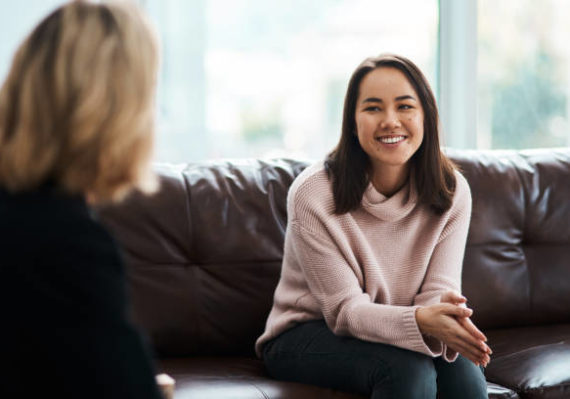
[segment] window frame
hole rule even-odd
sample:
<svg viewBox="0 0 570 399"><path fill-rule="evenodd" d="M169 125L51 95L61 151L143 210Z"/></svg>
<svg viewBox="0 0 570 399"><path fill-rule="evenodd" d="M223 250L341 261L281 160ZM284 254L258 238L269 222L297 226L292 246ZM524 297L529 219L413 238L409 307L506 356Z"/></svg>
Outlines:
<svg viewBox="0 0 570 399"><path fill-rule="evenodd" d="M477 138L477 12L477 0L439 0L439 41L437 90L440 115L443 131L443 146L460 149L473 149L480 148Z"/></svg>

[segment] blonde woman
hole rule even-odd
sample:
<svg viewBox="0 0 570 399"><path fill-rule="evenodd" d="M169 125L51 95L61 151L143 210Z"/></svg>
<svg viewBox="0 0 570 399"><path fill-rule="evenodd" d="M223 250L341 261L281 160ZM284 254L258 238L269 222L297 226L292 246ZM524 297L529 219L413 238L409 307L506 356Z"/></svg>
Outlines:
<svg viewBox="0 0 570 399"><path fill-rule="evenodd" d="M159 398L151 359L144 343L127 318L124 272L119 252L111 236L91 215L91 204L121 199L133 186L150 192L155 183L148 169L153 139L153 107L158 58L155 36L142 14L135 6L124 3L73 1L58 8L35 28L18 49L0 95L0 250L3 337L0 357L9 370L0 384L1 397L32 397L32 392L60 398Z"/></svg>

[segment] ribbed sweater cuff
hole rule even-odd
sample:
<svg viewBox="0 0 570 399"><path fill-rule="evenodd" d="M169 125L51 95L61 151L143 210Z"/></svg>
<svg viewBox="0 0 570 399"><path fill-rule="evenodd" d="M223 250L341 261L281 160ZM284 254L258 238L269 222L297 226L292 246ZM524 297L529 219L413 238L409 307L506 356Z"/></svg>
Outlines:
<svg viewBox="0 0 570 399"><path fill-rule="evenodd" d="M455 361L456 360L458 356L458 352L450 348L446 345L444 343L443 348L443 357L446 361L451 363Z"/></svg>
<svg viewBox="0 0 570 399"><path fill-rule="evenodd" d="M432 357L441 356L443 351L442 344L437 341L439 345L434 345L438 348L429 347L424 340L423 336L417 324L415 313L420 306L413 306L403 312L403 323L407 339L410 345L410 349L414 350Z"/></svg>

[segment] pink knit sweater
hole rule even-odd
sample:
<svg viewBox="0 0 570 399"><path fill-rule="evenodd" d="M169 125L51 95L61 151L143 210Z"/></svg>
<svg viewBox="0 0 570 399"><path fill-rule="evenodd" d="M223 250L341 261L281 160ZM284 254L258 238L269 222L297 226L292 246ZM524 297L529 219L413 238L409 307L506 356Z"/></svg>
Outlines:
<svg viewBox="0 0 570 399"><path fill-rule="evenodd" d="M454 361L457 354L436 339L422 335L415 320L415 311L419 306L439 303L441 294L448 290L460 291L462 264L471 211L471 197L468 184L460 173L456 171L457 185L451 209L439 216L417 202L417 194L413 184L409 184L387 199L370 184L363 195L362 205L358 210L342 215L335 215L331 183L321 162L304 170L293 183L288 194L288 220L281 277L275 292L273 306L268 318L265 331L256 341L256 352L260 357L262 344L299 323L322 318L335 334L352 336L364 340L389 344L435 357L442 355L449 361Z"/></svg>

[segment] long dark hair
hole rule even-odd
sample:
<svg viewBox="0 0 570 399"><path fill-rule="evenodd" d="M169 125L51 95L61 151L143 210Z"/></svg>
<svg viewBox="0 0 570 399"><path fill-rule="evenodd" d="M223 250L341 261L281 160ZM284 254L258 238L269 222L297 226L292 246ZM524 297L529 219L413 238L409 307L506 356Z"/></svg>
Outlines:
<svg viewBox="0 0 570 399"><path fill-rule="evenodd" d="M368 73L377 68L384 67L396 68L404 74L419 96L424 112L424 135L423 142L410 160L414 166L411 170L413 174L419 201L427 205L437 214L441 214L450 208L456 185L456 179L454 173L455 165L441 152L439 138L439 119L436 101L426 78L416 65L406 57L390 54L383 54L365 60L357 67L350 79L345 97L341 137L337 146L326 158L325 165L328 175L332 180L336 214L343 214L356 209L360 206L363 194L369 183L371 164L368 156L360 146L356 132L355 112L361 81Z"/></svg>

